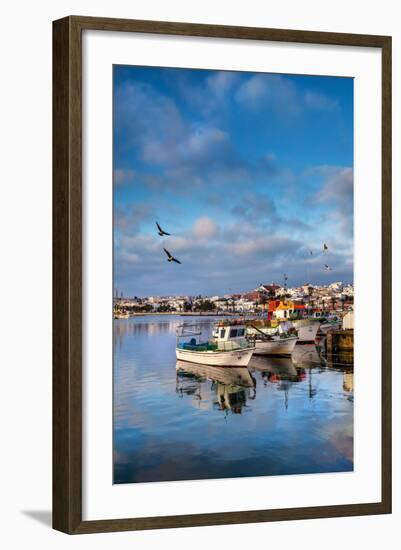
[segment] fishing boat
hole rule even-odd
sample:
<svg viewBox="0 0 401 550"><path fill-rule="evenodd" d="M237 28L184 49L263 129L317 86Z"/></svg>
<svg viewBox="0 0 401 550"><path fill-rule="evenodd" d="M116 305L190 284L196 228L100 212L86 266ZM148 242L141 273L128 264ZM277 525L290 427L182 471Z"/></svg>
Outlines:
<svg viewBox="0 0 401 550"><path fill-rule="evenodd" d="M278 332L294 332L297 336L297 343L307 343L314 342L319 329L320 323L318 320L311 319L289 320L280 320L275 319L271 320L251 320L247 322L248 326L248 335L255 335L260 331L265 334L273 336L278 334Z"/></svg>
<svg viewBox="0 0 401 550"><path fill-rule="evenodd" d="M318 332L321 323L317 320L311 319L300 319L298 320L290 321L296 330L298 334L298 343L308 343L315 342L316 336Z"/></svg>
<svg viewBox="0 0 401 550"><path fill-rule="evenodd" d="M255 345L255 355L276 355L289 356L293 351L298 340L297 332L292 327L286 326L288 323L281 324L274 328L263 326L265 327L260 327L253 323L248 321L247 326L247 332L249 340Z"/></svg>
<svg viewBox="0 0 401 550"><path fill-rule="evenodd" d="M298 340L297 336L284 337L278 336L269 336L266 338L255 339L255 355L282 355L287 356L291 355L293 351Z"/></svg>
<svg viewBox="0 0 401 550"><path fill-rule="evenodd" d="M251 330L250 339L255 345L255 349L254 353L257 355L269 355L290 356L294 349L298 339L297 335L293 333L289 333L277 330L276 334L267 334L257 327L249 324L248 331Z"/></svg>
<svg viewBox="0 0 401 550"><path fill-rule="evenodd" d="M126 312L115 312L114 315L114 319L126 319L130 318L130 314Z"/></svg>
<svg viewBox="0 0 401 550"><path fill-rule="evenodd" d="M212 338L205 341L202 330L197 326L189 326L181 325L177 330L176 359L205 365L231 367L247 367L256 347L246 338L246 329L245 325L235 321L230 322L226 321L222 321L215 324L212 335Z"/></svg>

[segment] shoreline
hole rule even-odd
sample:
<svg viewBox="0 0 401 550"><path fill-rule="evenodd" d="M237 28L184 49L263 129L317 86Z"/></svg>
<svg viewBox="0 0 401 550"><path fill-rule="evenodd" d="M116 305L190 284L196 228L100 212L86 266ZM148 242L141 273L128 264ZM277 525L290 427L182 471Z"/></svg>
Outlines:
<svg viewBox="0 0 401 550"><path fill-rule="evenodd" d="M187 316L194 316L198 317L203 316L208 317L206 316L223 317L238 316L238 313L231 313L223 312L225 313L207 312L137 312L135 313L131 313L126 317L114 317L114 319L127 319L131 317L150 316L162 316L166 315Z"/></svg>

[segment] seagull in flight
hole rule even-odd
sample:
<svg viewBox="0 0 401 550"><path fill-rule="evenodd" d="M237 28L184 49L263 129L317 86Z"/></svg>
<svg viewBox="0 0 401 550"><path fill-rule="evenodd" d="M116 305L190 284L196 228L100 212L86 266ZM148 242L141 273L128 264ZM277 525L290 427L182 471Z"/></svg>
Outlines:
<svg viewBox="0 0 401 550"><path fill-rule="evenodd" d="M166 249L163 246L163 249L165 252L168 258L168 261L171 262L173 261L179 264L181 264L181 262L172 256L170 252Z"/></svg>
<svg viewBox="0 0 401 550"><path fill-rule="evenodd" d="M170 233L165 232L161 227L157 221L156 220L156 225L158 229L158 232L159 236L170 236Z"/></svg>
<svg viewBox="0 0 401 550"><path fill-rule="evenodd" d="M326 243L324 243L323 248L324 251L328 250L328 247Z"/></svg>
<svg viewBox="0 0 401 550"><path fill-rule="evenodd" d="M333 269L326 264L324 265L325 271L330 271Z"/></svg>

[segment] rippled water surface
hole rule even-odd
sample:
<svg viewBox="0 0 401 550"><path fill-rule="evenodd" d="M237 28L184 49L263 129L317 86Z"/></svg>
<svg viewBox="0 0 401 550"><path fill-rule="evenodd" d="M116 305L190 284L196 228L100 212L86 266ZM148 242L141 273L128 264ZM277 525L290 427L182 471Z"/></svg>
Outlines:
<svg viewBox="0 0 401 550"><path fill-rule="evenodd" d="M206 332L211 330L213 320L173 316L149 316L114 320L114 483L121 483L235 477L351 471L353 467L353 365L327 363L314 345L297 345L292 358L254 356L248 368L218 368L177 362L175 356L175 330L182 323L201 323Z"/></svg>

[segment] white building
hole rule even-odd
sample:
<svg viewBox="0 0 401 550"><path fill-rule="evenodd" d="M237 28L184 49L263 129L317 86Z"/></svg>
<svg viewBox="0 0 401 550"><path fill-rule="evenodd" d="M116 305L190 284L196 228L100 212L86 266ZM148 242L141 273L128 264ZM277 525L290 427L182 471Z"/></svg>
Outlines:
<svg viewBox="0 0 401 550"><path fill-rule="evenodd" d="M355 311L351 310L347 312L343 318L342 327L344 330L349 329L354 329L354 312Z"/></svg>
<svg viewBox="0 0 401 550"><path fill-rule="evenodd" d="M220 298L216 300L215 299L214 303L218 311L226 311L230 309L231 307L231 302L225 298Z"/></svg>
<svg viewBox="0 0 401 550"><path fill-rule="evenodd" d="M255 310L255 304L253 301L242 298L235 300L234 305L234 309L239 312L250 312Z"/></svg>

